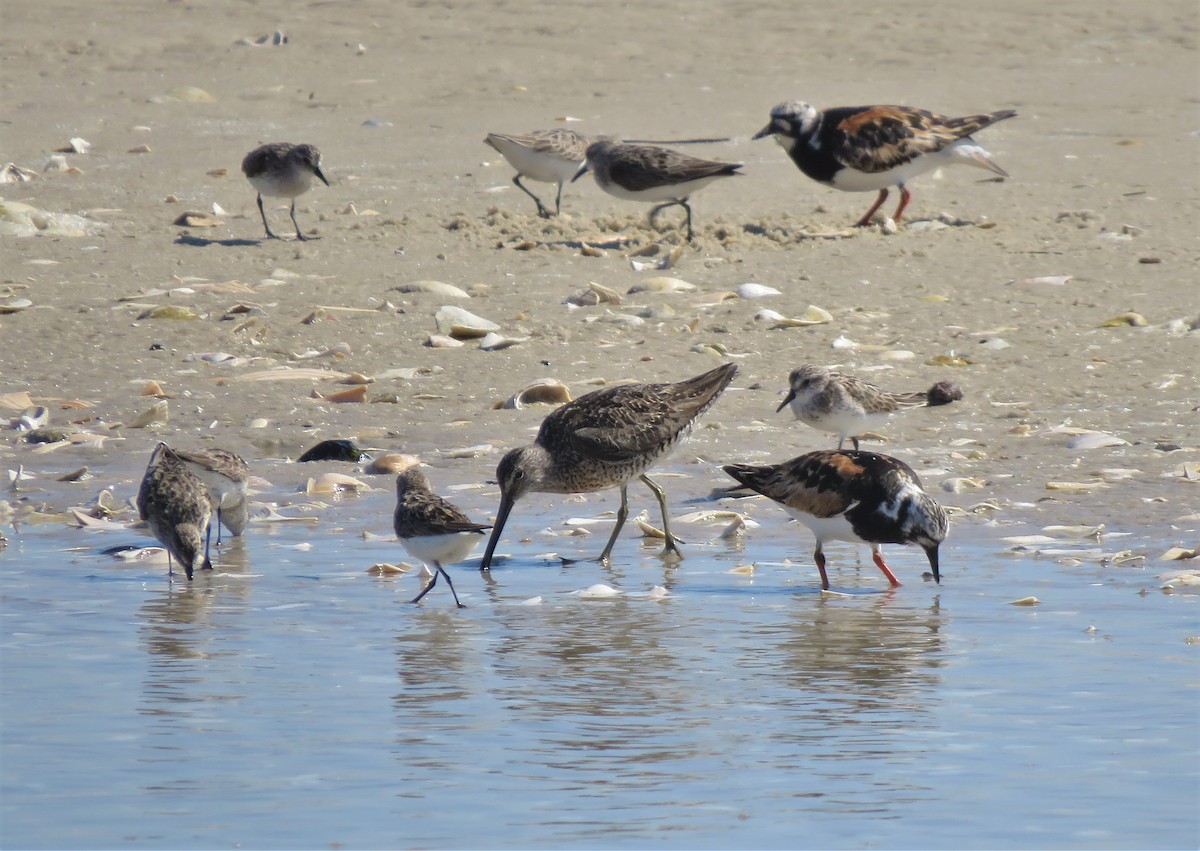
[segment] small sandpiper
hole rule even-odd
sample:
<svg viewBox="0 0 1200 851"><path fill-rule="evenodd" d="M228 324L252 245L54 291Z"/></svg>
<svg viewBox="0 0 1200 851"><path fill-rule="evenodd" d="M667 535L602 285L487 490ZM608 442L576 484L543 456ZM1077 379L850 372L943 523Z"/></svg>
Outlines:
<svg viewBox="0 0 1200 851"><path fill-rule="evenodd" d="M211 520L211 504L207 489L203 482L190 471L179 455L161 441L153 451L140 487L138 498L139 514L156 538L168 552L169 573L173 573L171 559L178 560L184 567L187 578L191 582L195 570L213 567L203 548L203 533Z"/></svg>
<svg viewBox="0 0 1200 851"><path fill-rule="evenodd" d="M818 430L838 433L840 450L849 435L856 450L860 447L858 434L881 425L896 414L919 407L935 407L963 399L962 391L956 384L946 381L936 383L926 391L901 393L889 392L867 381L820 366L808 364L794 369L789 376L789 392L777 409L777 413L789 405L796 419Z"/></svg>
<svg viewBox="0 0 1200 851"><path fill-rule="evenodd" d="M901 584L882 558L882 544L917 544L925 550L935 582L940 582L938 551L947 534L948 522L944 509L923 490L917 474L901 460L885 455L859 451L819 450L777 465L757 466L735 464L724 466L725 472L745 486L780 504L786 511L810 529L816 537L814 559L820 573L822 590L830 590L822 544L831 539L871 545L873 560L894 588Z"/></svg>
<svg viewBox="0 0 1200 851"><path fill-rule="evenodd" d="M692 210L687 202L691 194L719 179L739 175L742 165L699 159L669 149L648 145L622 143L607 138L592 143L586 150L586 159L572 179L577 180L590 170L598 186L608 194L621 199L657 203L650 213L651 228L658 213L671 206L682 206L686 212L687 241L693 241Z"/></svg>
<svg viewBox="0 0 1200 851"><path fill-rule="evenodd" d="M241 536L249 521L249 512L246 497L249 474L249 466L241 457L230 451L216 447L207 449L188 450L184 449L174 450L190 471L205 484L212 504L216 509L218 534L217 545L221 545L221 526L225 528L235 537ZM210 522L206 537L206 557L208 556L212 525Z"/></svg>
<svg viewBox="0 0 1200 851"><path fill-rule="evenodd" d="M628 514L627 484L637 477L654 493L661 511L666 544L662 555L683 556L670 530L665 491L643 472L669 453L727 387L738 370L735 364L726 364L701 375L674 384L629 384L599 389L564 405L545 417L533 444L509 451L496 468L501 494L496 520L480 569L487 570L509 514L516 502L530 492L561 493L588 493L619 487L621 500L614 529L599 559L605 565Z"/></svg>
<svg viewBox="0 0 1200 851"><path fill-rule="evenodd" d="M555 215L561 213L561 198L563 187L576 173L585 159L587 147L596 139L566 128L535 131L527 135L509 135L490 132L483 141L500 153L518 172L511 181L536 202L538 216L550 219L551 213L539 198L520 181L522 177L539 182L557 184Z"/></svg>
<svg viewBox="0 0 1200 851"><path fill-rule="evenodd" d="M263 196L291 198L290 216L296 229L296 239L303 241L307 239L303 234L295 217L295 198L311 189L314 175L328 186L329 182L321 170L321 154L315 146L307 144L269 143L255 149L245 156L242 163L242 170L258 194L257 203L268 238L277 238L269 226L263 204Z"/></svg>
<svg viewBox="0 0 1200 851"><path fill-rule="evenodd" d="M752 138L774 136L797 166L807 176L827 186L844 191L878 191L877 199L856 226L866 226L888 197L890 186L899 186L901 199L893 219L898 224L912 195L905 185L911 178L944 165L957 163L979 167L1005 178L1009 176L970 135L997 122L1017 115L1014 109L951 119L914 107L885 105L834 108L820 111L808 103L791 101L778 104L771 111L771 122Z"/></svg>
<svg viewBox="0 0 1200 851"><path fill-rule="evenodd" d="M465 608L458 598L450 577L442 565L457 563L468 557L478 544L480 537L492 526L472 522L462 510L433 492L426 477L417 468L410 468L397 476L397 505L394 515L394 529L403 546L411 555L434 568L433 578L411 602L416 604L436 585L439 574L444 577L459 608Z"/></svg>

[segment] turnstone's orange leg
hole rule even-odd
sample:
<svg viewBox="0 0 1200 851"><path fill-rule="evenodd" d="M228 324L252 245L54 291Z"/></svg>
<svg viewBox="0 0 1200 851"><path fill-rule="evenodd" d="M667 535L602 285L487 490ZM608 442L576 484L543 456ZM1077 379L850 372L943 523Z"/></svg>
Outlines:
<svg viewBox="0 0 1200 851"><path fill-rule="evenodd" d="M861 219L856 224L857 227L865 227L869 225L874 214L888 198L889 192L888 188L884 188L879 191L879 195L873 205ZM902 195L902 207L906 200ZM902 186L902 192L905 192Z"/></svg>
<svg viewBox="0 0 1200 851"><path fill-rule="evenodd" d="M820 542L818 542L817 547L814 553L814 559L818 568L821 578L821 584L822 590L829 590L829 583L826 571L826 562Z"/></svg>
<svg viewBox="0 0 1200 851"><path fill-rule="evenodd" d="M893 220L897 223L900 222L902 215L908 204L911 198L911 194L903 184L899 184L899 188L901 193L901 199Z"/></svg>
<svg viewBox="0 0 1200 851"><path fill-rule="evenodd" d="M876 565L883 573L890 583L892 587L897 587L902 584L883 560L881 549L873 549L873 560Z"/></svg>

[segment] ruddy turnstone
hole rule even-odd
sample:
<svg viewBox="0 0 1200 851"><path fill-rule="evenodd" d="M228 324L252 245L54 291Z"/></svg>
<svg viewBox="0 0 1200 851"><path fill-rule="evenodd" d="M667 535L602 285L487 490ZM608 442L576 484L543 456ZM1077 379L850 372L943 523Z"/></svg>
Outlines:
<svg viewBox="0 0 1200 851"><path fill-rule="evenodd" d="M172 560L178 560L184 567L188 581L193 580L194 570L212 567L203 547L203 533L211 519L211 504L207 489L203 482L191 472L177 453L160 441L152 454L139 490L138 503L140 517L167 551L170 574Z"/></svg>
<svg viewBox="0 0 1200 851"><path fill-rule="evenodd" d="M656 203L650 214L651 228L658 213L671 206L682 206L686 211L687 241L693 240L692 211L687 202L691 194L719 179L737 175L742 165L698 159L666 148L617 142L610 139L602 139L592 143L586 150L586 159L572 179L577 180L590 170L598 186L610 195L622 199Z"/></svg>
<svg viewBox="0 0 1200 851"><path fill-rule="evenodd" d="M870 544L875 562L893 587L901 584L882 558L882 544L919 544L926 552L935 582L940 582L938 548L947 535L948 521L944 509L922 489L918 476L908 465L890 456L858 451L818 450L777 465L757 466L733 464L722 468L740 483L780 504L788 513L811 529L816 538L814 558L820 573L822 590L829 590L823 546L825 541L836 540Z"/></svg>
<svg viewBox="0 0 1200 851"><path fill-rule="evenodd" d="M807 102L791 101L778 104L771 111L771 122L753 137L757 139L773 135L804 174L823 184L843 191L878 191L878 198L856 226L866 226L888 196L890 186L898 186L902 197L893 219L898 223L912 195L905 185L911 178L943 165L958 163L985 169L1004 177L1008 175L970 135L1017 113L1014 109L952 119L913 107L883 105L835 108L819 111Z"/></svg>
<svg viewBox="0 0 1200 851"><path fill-rule="evenodd" d="M738 370L735 364L726 364L701 375L674 384L628 384L604 388L581 396L557 409L546 417L533 444L509 451L496 468L501 494L497 517L480 569L488 569L508 515L516 502L530 492L557 493L588 493L619 487L620 501L616 524L599 560L605 565L628 514L627 484L636 477L652 490L660 506L666 543L663 555L683 556L670 530L665 491L644 472L670 452L725 389Z"/></svg>
<svg viewBox="0 0 1200 851"><path fill-rule="evenodd" d="M808 364L794 369L789 376L789 392L777 409L777 413L789 405L796 419L818 430L839 433L839 450L849 435L856 451L859 447L858 434L881 425L894 415L913 408L941 406L963 398L962 391L956 384L946 381L936 383L926 391L901 393L889 392L867 381L820 366Z"/></svg>
<svg viewBox="0 0 1200 851"><path fill-rule="evenodd" d="M539 182L557 184L555 215L561 212L561 196L564 183L569 181L585 160L587 147L596 139L572 130L556 129L535 131L527 135L509 135L490 132L483 141L500 153L517 171L512 182L536 202L538 215L543 218L549 218L551 214L539 197L521 182L522 177Z"/></svg>
<svg viewBox="0 0 1200 851"><path fill-rule="evenodd" d="M459 609L464 607L458 599L451 580L443 565L463 561L475 548L480 538L491 526L472 522L461 509L431 491L427 477L415 468L410 468L397 476L397 505L394 515L394 529L403 546L411 555L434 568L433 578L411 602L418 603L436 584L439 574L446 579Z"/></svg>
<svg viewBox="0 0 1200 851"><path fill-rule="evenodd" d="M217 545L221 544L221 526L225 527L235 538L241 535L249 521L248 505L246 499L249 468L244 459L229 450L215 448L191 450L179 449L174 451L193 474L206 485L212 506L216 507L218 536ZM206 537L206 558L208 554L212 525L210 522Z"/></svg>
<svg viewBox="0 0 1200 851"><path fill-rule="evenodd" d="M242 163L242 170L258 194L257 203L268 238L277 238L270 229L263 205L263 196L291 198L290 216L296 229L297 240L306 240L295 217L295 198L310 190L314 175L328 186L329 182L321 170L321 155L316 147L308 144L271 143L260 146L247 154Z"/></svg>

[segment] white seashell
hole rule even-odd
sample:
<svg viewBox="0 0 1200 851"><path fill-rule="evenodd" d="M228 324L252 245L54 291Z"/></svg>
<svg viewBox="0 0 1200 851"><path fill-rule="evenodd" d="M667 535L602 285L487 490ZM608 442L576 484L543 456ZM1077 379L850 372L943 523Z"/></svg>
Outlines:
<svg viewBox="0 0 1200 851"><path fill-rule="evenodd" d="M49 420L49 410L43 406L31 406L22 412L14 424L14 427L19 431L28 431L45 426Z"/></svg>
<svg viewBox="0 0 1200 851"><path fill-rule="evenodd" d="M801 317L796 318L782 317L772 326L772 330L783 328L804 327L831 322L834 318L828 311L814 305L810 305Z"/></svg>
<svg viewBox="0 0 1200 851"><path fill-rule="evenodd" d="M1128 445L1128 441L1107 433L1097 432L1088 432L1071 438L1067 444L1067 449L1089 449Z"/></svg>
<svg viewBox="0 0 1200 851"><path fill-rule="evenodd" d="M1105 523L1093 526L1085 525L1054 525L1043 527L1042 532L1047 535L1065 539L1089 539L1098 540L1105 529Z"/></svg>
<svg viewBox="0 0 1200 851"><path fill-rule="evenodd" d="M1067 275L1059 275L1057 276L1045 276L1026 278L1014 280L1010 282L1011 284L1022 285L1043 285L1060 286L1064 285L1073 279L1073 276Z"/></svg>
<svg viewBox="0 0 1200 851"><path fill-rule="evenodd" d="M454 348L461 347L465 345L462 341L442 334L433 334L426 338L425 346L433 348Z"/></svg>
<svg viewBox="0 0 1200 851"><path fill-rule="evenodd" d="M670 596L669 592L665 587L656 585L652 587L647 596L651 599L664 599Z"/></svg>
<svg viewBox="0 0 1200 851"><path fill-rule="evenodd" d="M1037 546L1042 544L1055 543L1056 539L1047 535L1025 535L1021 536L1011 536L1000 539L1016 546L1026 547Z"/></svg>
<svg viewBox="0 0 1200 851"><path fill-rule="evenodd" d="M64 172L69 169L69 165L64 155L60 154L54 154L49 157L43 168L43 173L60 172Z"/></svg>
<svg viewBox="0 0 1200 851"><path fill-rule="evenodd" d="M746 531L746 524L744 519L740 516L733 520L719 535L720 539L725 540L739 540L745 537Z"/></svg>
<svg viewBox="0 0 1200 851"><path fill-rule="evenodd" d="M770 309L764 309L756 313L753 318L755 322L761 322L765 321L776 322L786 320L785 316L777 311Z"/></svg>
<svg viewBox="0 0 1200 851"><path fill-rule="evenodd" d="M500 325L471 313L459 307L452 305L447 305L439 308L435 315L438 331L455 339L481 338L492 332L500 330Z"/></svg>
<svg viewBox="0 0 1200 851"><path fill-rule="evenodd" d="M577 596L583 599L603 599L616 597L622 595L624 592L604 584L596 584L587 588L571 592L572 596Z"/></svg>
<svg viewBox="0 0 1200 851"><path fill-rule="evenodd" d="M543 596L536 596L527 599L518 604L521 606L535 606L542 605L544 601Z"/></svg>
<svg viewBox="0 0 1200 851"><path fill-rule="evenodd" d="M751 563L736 566L726 572L727 574L745 576L753 576L756 569L756 564Z"/></svg>
<svg viewBox="0 0 1200 851"><path fill-rule="evenodd" d="M506 349L527 341L531 338L527 337L506 337L494 332L490 332L483 337L480 341L479 348L485 351L496 351Z"/></svg>
<svg viewBox="0 0 1200 851"><path fill-rule="evenodd" d="M428 293L450 298L471 298L470 294L458 287L445 282L434 280L419 280L414 282L401 285L393 289L402 293Z"/></svg>
<svg viewBox="0 0 1200 851"><path fill-rule="evenodd" d="M17 183L22 183L37 179L39 173L16 165L10 161L0 168L0 184Z"/></svg>
<svg viewBox="0 0 1200 851"><path fill-rule="evenodd" d="M360 480L344 474L333 472L329 472L308 480L305 487L305 494L322 494L337 493L345 491L363 492L371 489L369 485Z"/></svg>
<svg viewBox="0 0 1200 851"><path fill-rule="evenodd" d="M627 314L614 313L610 311L606 311L604 316L598 317L599 321L611 324L635 327L640 326L645 324L645 320L638 316Z"/></svg>
<svg viewBox="0 0 1200 851"><path fill-rule="evenodd" d="M556 379L550 378L542 378L532 382L513 395L503 403L502 408L520 410L532 404L560 404L572 401L569 389L566 385Z"/></svg>
<svg viewBox="0 0 1200 851"><path fill-rule="evenodd" d="M1009 605L1020 606L1034 606L1039 604L1040 600L1034 596L1030 596L1010 601Z"/></svg>
<svg viewBox="0 0 1200 851"><path fill-rule="evenodd" d="M859 344L841 335L831 342L832 348L841 350L858 348Z"/></svg>
<svg viewBox="0 0 1200 851"><path fill-rule="evenodd" d="M481 444L473 446L447 450L439 450L439 454L446 458L455 459L475 458L488 455L496 451L496 447L490 444Z"/></svg>
<svg viewBox="0 0 1200 851"><path fill-rule="evenodd" d="M270 424L270 419L259 417L251 420L247 425L248 428L259 429L265 428Z"/></svg>
<svg viewBox="0 0 1200 851"><path fill-rule="evenodd" d="M632 286L626 293L631 294L643 292L668 293L692 292L698 289L695 285L678 278L670 277L649 277Z"/></svg>
<svg viewBox="0 0 1200 851"><path fill-rule="evenodd" d="M916 356L914 352L907 350L890 350L880 353L880 359L884 361L904 361L914 359Z"/></svg>
<svg viewBox="0 0 1200 851"><path fill-rule="evenodd" d="M129 422L126 427L131 428L145 428L154 425L161 425L167 423L168 419L168 401L164 399L153 404L152 406Z"/></svg>
<svg viewBox="0 0 1200 851"><path fill-rule="evenodd" d="M1006 349L1011 347L1009 343L1001 338L997 337L991 337L981 342L980 346L986 349L998 351Z"/></svg>
<svg viewBox="0 0 1200 851"><path fill-rule="evenodd" d="M750 282L739 285L736 289L737 296L742 299L753 299L773 296L782 295L781 291L777 289L763 284Z"/></svg>

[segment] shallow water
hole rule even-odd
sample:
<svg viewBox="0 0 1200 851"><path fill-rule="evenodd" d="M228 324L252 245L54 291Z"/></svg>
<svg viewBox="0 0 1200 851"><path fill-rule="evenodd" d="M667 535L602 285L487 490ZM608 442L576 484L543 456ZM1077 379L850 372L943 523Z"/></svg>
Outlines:
<svg viewBox="0 0 1200 851"><path fill-rule="evenodd" d="M386 528L390 497L381 491L340 510L361 522L250 528L246 537L223 546L218 571L170 582L160 566L119 567L98 551L121 535L23 529L0 556L3 596L3 846L8 847L789 847L1195 847L1200 840L1196 652L1200 598L1160 593L1155 566L1115 568L1017 558L965 528L943 550L944 585L923 582L920 551L890 547L889 560L906 584L890 593L863 550L830 547L831 580L845 596L819 594L808 535L780 515L756 532L746 550L692 543L681 566L670 569L633 538L622 538L612 567L542 560L537 530L571 514L515 515L500 550L516 555L484 577L468 563L450 569L466 609L456 610L442 586L411 607L419 577L374 578L367 567L403 557L396 542L365 541L356 531L369 516ZM571 594L600 582L627 592L614 599L587 599ZM600 549L603 531L564 551ZM752 578L728 572L753 558L760 565ZM1008 605L1032 594L1039 606Z"/></svg>

